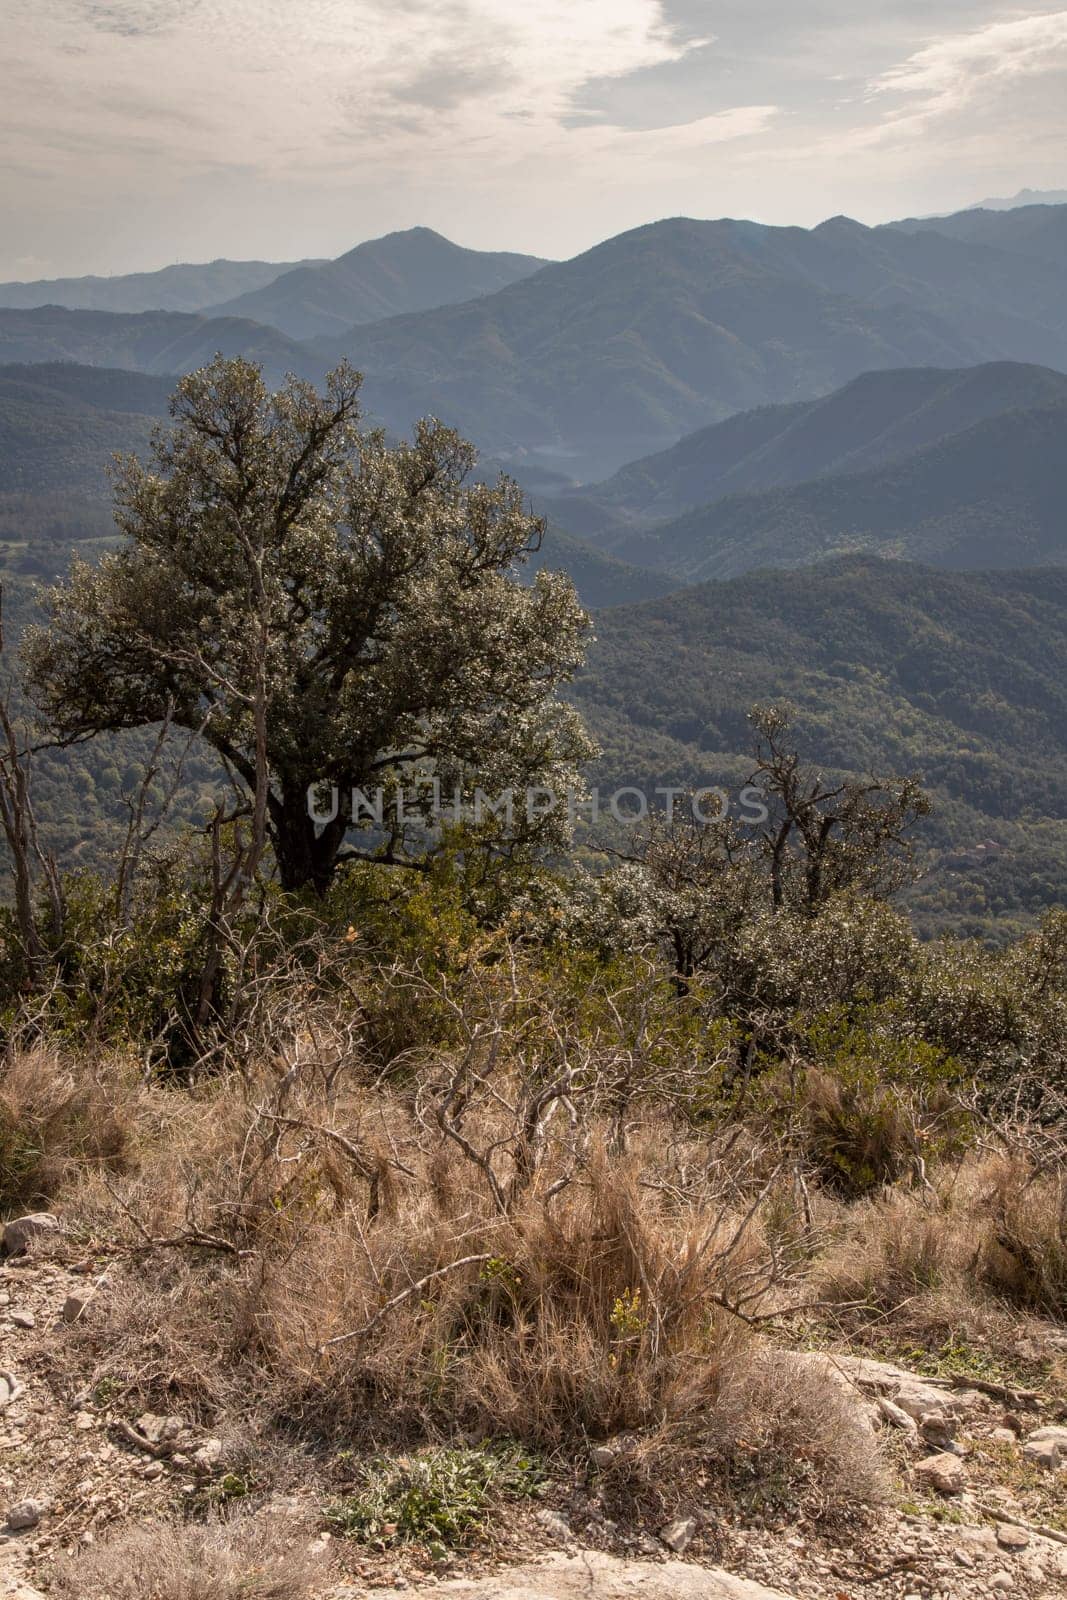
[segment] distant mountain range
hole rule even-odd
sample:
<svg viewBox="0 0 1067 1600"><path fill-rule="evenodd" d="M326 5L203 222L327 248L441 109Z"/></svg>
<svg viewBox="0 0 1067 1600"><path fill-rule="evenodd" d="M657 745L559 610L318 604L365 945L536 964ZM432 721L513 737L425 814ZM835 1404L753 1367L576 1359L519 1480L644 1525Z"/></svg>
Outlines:
<svg viewBox="0 0 1067 1600"><path fill-rule="evenodd" d="M270 381L280 381L287 370L308 371L311 365L304 347L274 329L242 318L210 318L197 314L157 311L129 314L73 310L52 306L33 310L0 309L0 364L70 362L128 370L138 373L178 374L194 370L210 361L216 353L243 355L262 364Z"/></svg>
<svg viewBox="0 0 1067 1600"><path fill-rule="evenodd" d="M367 406L387 427L406 432L415 416L431 412L465 430L483 450L525 473L552 471L586 482L738 412L825 395L863 372L908 367L960 367L1007 359L1067 369L1067 207L1037 206L868 228L841 217L807 230L733 221L667 220L620 235L570 261L539 266L537 259L466 251L421 228L361 246L335 263L299 268L248 294L220 303L226 316L155 311L126 315L50 308L0 311L0 361L67 360L156 372L189 370L220 350L261 360L272 379L289 369L316 380L344 354L365 372ZM349 317L376 318L396 306L460 297L464 300L342 329ZM302 333L326 322L331 331L300 340L282 328Z"/></svg>
<svg viewBox="0 0 1067 1600"><path fill-rule="evenodd" d="M97 276L0 283L0 307L27 309L50 305L76 309L132 313L154 310L195 312L224 299L260 289L294 268L318 266L318 261L278 263L220 260L202 264L177 264L156 271L103 277Z"/></svg>
<svg viewBox="0 0 1067 1600"><path fill-rule="evenodd" d="M580 481L600 476L696 427L760 405L824 394L863 371L906 366L962 366L1002 358L1067 367L1067 275L1055 240L1030 254L921 227L872 228L838 217L809 231L733 221L670 220L631 231L483 299L355 329L344 348L367 376L367 401L391 426L427 407L466 430L496 455L549 463ZM1028 211L994 219L1030 230ZM1051 226L1061 220L1057 208L1038 208ZM315 341L322 360L330 354L326 341Z"/></svg>
<svg viewBox="0 0 1067 1600"><path fill-rule="evenodd" d="M546 264L541 258L505 252L484 252L459 247L427 227L417 227L361 244L335 261L301 265L266 284L209 309L211 314L244 317L269 324L298 340L321 335L341 336L356 324L372 323L400 314L466 301L492 292L530 275Z"/></svg>
<svg viewBox="0 0 1067 1600"><path fill-rule="evenodd" d="M239 318L266 324L297 340L325 334L342 335L353 326L427 308L456 303L493 292L538 270L545 262L540 258L507 252L486 252L459 247L427 227L417 227L363 243L335 260L312 259L283 263L218 261L200 265L177 265L149 273L0 284L0 308L31 309L55 306L130 314L158 311L197 313L216 318Z"/></svg>
<svg viewBox="0 0 1067 1600"><path fill-rule="evenodd" d="M1034 205L1058 205L1067 204L1067 190L1039 190L1024 188L1011 197L1003 198L987 198L970 209L1007 210Z"/></svg>
<svg viewBox="0 0 1067 1600"><path fill-rule="evenodd" d="M648 531L612 543L611 555L653 567L687 582L730 577L761 567L796 567L848 552L867 552L953 569L992 569L1067 563L1067 401L1058 404L1008 412L987 419L887 465L860 472L827 475L788 488L728 496Z"/></svg>
<svg viewBox="0 0 1067 1600"><path fill-rule="evenodd" d="M1018 256L1045 263L1062 271L1067 258L1067 204L1055 205L1042 204L1010 209L973 209L948 217L907 219L886 225L886 231L944 236L968 244L988 247L1004 254Z"/></svg>
<svg viewBox="0 0 1067 1600"><path fill-rule="evenodd" d="M959 570L1067 563L1067 375L1045 368L1006 362L958 370L921 369L866 374L823 399L747 412L687 437L672 449L632 463L604 483L563 494L533 496L552 524L584 537L615 558L667 573L681 583L732 577L763 566L793 567L858 550Z"/></svg>

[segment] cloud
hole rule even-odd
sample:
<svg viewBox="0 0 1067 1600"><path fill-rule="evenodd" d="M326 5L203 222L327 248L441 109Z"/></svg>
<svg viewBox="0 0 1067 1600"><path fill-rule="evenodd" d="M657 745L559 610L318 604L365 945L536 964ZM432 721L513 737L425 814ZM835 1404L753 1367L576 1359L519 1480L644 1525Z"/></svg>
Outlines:
<svg viewBox="0 0 1067 1600"><path fill-rule="evenodd" d="M896 96L905 102L890 112L885 124L886 132L918 132L930 121L962 112L974 102L1001 93L1024 78L1063 72L1067 65L1067 10L1015 18L930 41L906 59L879 74L868 86L871 97Z"/></svg>

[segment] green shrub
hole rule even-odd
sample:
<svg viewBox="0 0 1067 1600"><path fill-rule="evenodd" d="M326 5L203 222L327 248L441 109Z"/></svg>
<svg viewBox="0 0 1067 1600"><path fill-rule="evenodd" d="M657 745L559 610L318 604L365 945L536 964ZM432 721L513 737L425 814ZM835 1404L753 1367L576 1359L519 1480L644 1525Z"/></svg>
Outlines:
<svg viewBox="0 0 1067 1600"><path fill-rule="evenodd" d="M504 1500L524 1497L537 1493L544 1480L537 1458L511 1445L479 1448L432 1448L412 1457L389 1460L377 1458L364 1465L358 1490L327 1508L326 1519L332 1530L363 1542L420 1540L451 1546L463 1545L484 1528L495 1506Z"/></svg>

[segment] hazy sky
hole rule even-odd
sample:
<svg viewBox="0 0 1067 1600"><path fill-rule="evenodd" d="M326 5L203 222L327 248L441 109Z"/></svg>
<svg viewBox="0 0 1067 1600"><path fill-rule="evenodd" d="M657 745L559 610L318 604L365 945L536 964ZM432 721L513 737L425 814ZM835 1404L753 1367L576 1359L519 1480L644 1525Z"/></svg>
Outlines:
<svg viewBox="0 0 1067 1600"><path fill-rule="evenodd" d="M956 207L1022 187L1067 188L1067 11L956 0L564 0L0 0L0 133L3 149L0 278L125 271L224 255L276 259L335 254L386 230L425 223L466 244L566 256L627 227L665 215L735 216L809 224L840 211L867 221Z"/></svg>

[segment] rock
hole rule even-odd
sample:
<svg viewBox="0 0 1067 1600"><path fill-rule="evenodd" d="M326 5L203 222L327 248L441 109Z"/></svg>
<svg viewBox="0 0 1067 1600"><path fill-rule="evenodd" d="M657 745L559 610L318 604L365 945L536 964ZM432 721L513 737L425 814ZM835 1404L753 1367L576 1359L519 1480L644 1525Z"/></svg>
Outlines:
<svg viewBox="0 0 1067 1600"><path fill-rule="evenodd" d="M573 1539L571 1528L561 1514L549 1508L542 1508L535 1513L535 1519L550 1538L565 1544L571 1543Z"/></svg>
<svg viewBox="0 0 1067 1600"><path fill-rule="evenodd" d="M1023 1528L1014 1524L1001 1522L996 1525L995 1534L997 1543L1000 1548L1007 1550L1021 1550L1027 1548L1030 1542L1030 1537L1027 1531Z"/></svg>
<svg viewBox="0 0 1067 1600"><path fill-rule="evenodd" d="M93 1429L96 1425L96 1419L91 1413L84 1411L79 1411L74 1418L74 1427L76 1431L83 1432L87 1432Z"/></svg>
<svg viewBox="0 0 1067 1600"><path fill-rule="evenodd" d="M151 1444L157 1445L175 1440L187 1431L187 1425L185 1419L177 1415L160 1415L146 1412L136 1419L136 1428Z"/></svg>
<svg viewBox="0 0 1067 1600"><path fill-rule="evenodd" d="M936 1451L951 1451L954 1431L954 1422L943 1409L936 1412L924 1412L918 1420L918 1430L926 1444Z"/></svg>
<svg viewBox="0 0 1067 1600"><path fill-rule="evenodd" d="M451 1579L438 1591L449 1600L618 1600L639 1595L641 1600L787 1600L780 1590L774 1590L759 1581L731 1574L718 1567L705 1567L671 1558L664 1560L661 1548L659 1562L625 1560L591 1549L569 1557L554 1551L544 1559L510 1568L504 1567L487 1576ZM390 1592L389 1588L361 1589L351 1594L381 1598Z"/></svg>
<svg viewBox="0 0 1067 1600"><path fill-rule="evenodd" d="M999 1571L991 1576L988 1581L988 1587L995 1592L1010 1592L1014 1587L1014 1579L1010 1573Z"/></svg>
<svg viewBox="0 0 1067 1600"><path fill-rule="evenodd" d="M9 1320L14 1327L25 1330L33 1329L36 1325L36 1318L32 1311L16 1310L9 1313Z"/></svg>
<svg viewBox="0 0 1067 1600"><path fill-rule="evenodd" d="M661 1529L659 1535L661 1542L675 1553L680 1555L687 1549L696 1533L698 1525L694 1517L676 1519Z"/></svg>
<svg viewBox="0 0 1067 1600"><path fill-rule="evenodd" d="M151 1481L155 1480L163 1476L165 1470L164 1463L160 1460L153 1460L146 1464L142 1470L141 1475L144 1479Z"/></svg>
<svg viewBox="0 0 1067 1600"><path fill-rule="evenodd" d="M590 1451L590 1461L599 1470L606 1470L619 1461L631 1455L637 1447L638 1441L634 1435L620 1435L593 1447Z"/></svg>
<svg viewBox="0 0 1067 1600"><path fill-rule="evenodd" d="M211 1438L204 1441L192 1454L192 1462L199 1469L206 1472L211 1471L218 1467L222 1459L223 1450L222 1441L215 1438Z"/></svg>
<svg viewBox="0 0 1067 1600"><path fill-rule="evenodd" d="M1062 1464L1067 1464L1067 1427L1055 1425L1048 1425L1033 1431L1028 1435L1022 1447L1024 1456L1032 1462L1049 1470L1055 1470Z"/></svg>
<svg viewBox="0 0 1067 1600"><path fill-rule="evenodd" d="M1018 1443L1017 1436L1012 1429L1004 1427L998 1427L993 1430L990 1436L993 1440L1001 1443L1012 1444Z"/></svg>
<svg viewBox="0 0 1067 1600"><path fill-rule="evenodd" d="M6 1370L0 1370L0 1412L2 1412L24 1392L24 1385L18 1380L14 1374Z"/></svg>
<svg viewBox="0 0 1067 1600"><path fill-rule="evenodd" d="M6 1526L14 1531L25 1531L37 1527L46 1508L43 1502L27 1499L9 1508L6 1519Z"/></svg>
<svg viewBox="0 0 1067 1600"><path fill-rule="evenodd" d="M55 1234L59 1232L61 1227L59 1220L53 1213L39 1212L25 1215L7 1222L4 1227L2 1243L4 1254L10 1257L19 1256L25 1253L29 1244L36 1238Z"/></svg>
<svg viewBox="0 0 1067 1600"><path fill-rule="evenodd" d="M877 1396L877 1408L882 1418L892 1426L901 1430L911 1437L917 1436L918 1428L914 1419L903 1408L884 1396Z"/></svg>
<svg viewBox="0 0 1067 1600"><path fill-rule="evenodd" d="M914 1468L914 1475L923 1487L931 1488L943 1495L960 1494L966 1486L967 1476L963 1464L956 1455L946 1452L942 1452L923 1459Z"/></svg>
<svg viewBox="0 0 1067 1600"><path fill-rule="evenodd" d="M90 1301L91 1295L87 1293L72 1292L66 1296L62 1310L63 1321L69 1324L77 1322L82 1315Z"/></svg>

